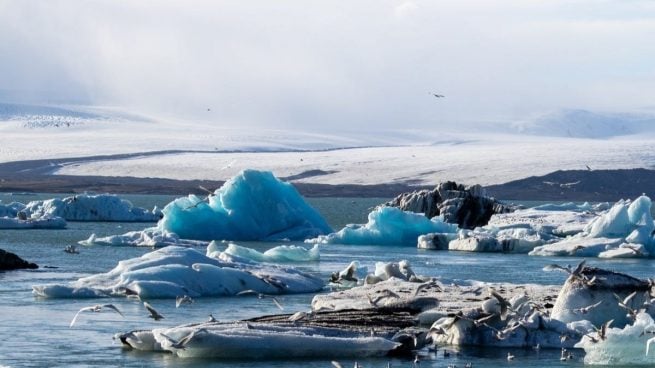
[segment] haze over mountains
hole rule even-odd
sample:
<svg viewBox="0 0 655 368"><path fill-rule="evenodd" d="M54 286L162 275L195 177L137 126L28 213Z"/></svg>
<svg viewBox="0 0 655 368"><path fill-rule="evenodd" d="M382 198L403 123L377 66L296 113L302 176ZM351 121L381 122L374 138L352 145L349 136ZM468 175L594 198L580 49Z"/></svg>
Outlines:
<svg viewBox="0 0 655 368"><path fill-rule="evenodd" d="M598 113L580 110L565 110L518 122L501 122L469 129L465 126L443 130L374 130L363 131L329 130L306 132L294 130L238 128L228 128L211 121L183 121L178 119L150 117L106 107L25 105L4 103L0 105L0 130L3 140L0 150L0 162L136 153L131 157L75 160L60 160L49 169L52 174L151 177L179 179L225 180L245 168L271 170L280 177L292 177L298 182L332 184L390 184L431 185L438 181L451 180L467 183L496 184L562 170L654 168L655 156L651 150L655 127L653 116L645 114ZM137 153L170 150L190 152L167 152L146 156Z"/></svg>

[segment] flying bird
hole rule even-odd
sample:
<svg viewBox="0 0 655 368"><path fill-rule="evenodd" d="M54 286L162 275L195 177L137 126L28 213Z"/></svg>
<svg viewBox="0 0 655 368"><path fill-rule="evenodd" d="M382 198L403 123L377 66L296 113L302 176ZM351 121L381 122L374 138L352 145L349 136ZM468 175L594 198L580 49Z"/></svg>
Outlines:
<svg viewBox="0 0 655 368"><path fill-rule="evenodd" d="M270 298L271 298L274 303L280 310L284 310L284 308L278 300L277 298L271 295L263 294L251 289L249 289L240 292L236 294L237 296L250 295L256 295L259 299Z"/></svg>
<svg viewBox="0 0 655 368"><path fill-rule="evenodd" d="M437 98L444 98L445 96L440 94L432 93L433 96Z"/></svg>
<svg viewBox="0 0 655 368"><path fill-rule="evenodd" d="M182 295L184 296L177 296L176 299L176 308L179 308L181 305L186 304L190 304L194 302L194 301L191 297L187 295Z"/></svg>
<svg viewBox="0 0 655 368"><path fill-rule="evenodd" d="M156 321L157 321L164 318L161 314L156 311L149 303L144 301L143 304L144 306L150 314L148 317L153 319Z"/></svg>
<svg viewBox="0 0 655 368"><path fill-rule="evenodd" d="M113 310L117 313L123 317L125 317L124 316L117 307L112 304L106 304L102 305L98 304L96 305L82 308L76 313L69 326L70 329L75 323L82 312L95 312L99 313L100 312L105 308Z"/></svg>

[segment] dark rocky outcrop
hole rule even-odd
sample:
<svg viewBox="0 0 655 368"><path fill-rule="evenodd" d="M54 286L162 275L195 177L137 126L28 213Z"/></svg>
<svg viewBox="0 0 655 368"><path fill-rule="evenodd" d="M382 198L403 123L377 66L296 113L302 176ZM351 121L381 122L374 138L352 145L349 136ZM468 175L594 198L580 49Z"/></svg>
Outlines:
<svg viewBox="0 0 655 368"><path fill-rule="evenodd" d="M491 197L487 197L485 191L480 185L466 186L449 181L441 183L433 190L422 190L401 194L385 205L401 208L402 210L425 214L429 218L443 214L445 222L456 223L462 228L470 229L486 225L493 214L511 212L513 207L500 203Z"/></svg>
<svg viewBox="0 0 655 368"><path fill-rule="evenodd" d="M28 262L24 260L15 254L10 252L5 251L0 248L0 271L12 270L21 269L35 269L39 267L36 264Z"/></svg>

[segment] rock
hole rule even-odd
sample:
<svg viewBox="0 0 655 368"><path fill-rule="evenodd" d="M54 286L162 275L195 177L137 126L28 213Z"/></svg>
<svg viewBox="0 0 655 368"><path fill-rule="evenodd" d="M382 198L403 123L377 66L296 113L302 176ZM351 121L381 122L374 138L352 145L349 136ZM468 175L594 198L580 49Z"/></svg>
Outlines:
<svg viewBox="0 0 655 368"><path fill-rule="evenodd" d="M0 271L22 269L35 269L39 267L36 264L28 262L24 260L15 254L10 252L5 251L0 248Z"/></svg>
<svg viewBox="0 0 655 368"><path fill-rule="evenodd" d="M384 205L397 207L405 211L422 213L429 218L439 215L443 215L445 221L451 223L457 223L459 227L471 229L480 226L486 225L493 214L511 212L513 207L500 203L491 197L487 197L483 188L477 185L467 187L448 181L440 184L432 191L426 189L409 193L403 193Z"/></svg>

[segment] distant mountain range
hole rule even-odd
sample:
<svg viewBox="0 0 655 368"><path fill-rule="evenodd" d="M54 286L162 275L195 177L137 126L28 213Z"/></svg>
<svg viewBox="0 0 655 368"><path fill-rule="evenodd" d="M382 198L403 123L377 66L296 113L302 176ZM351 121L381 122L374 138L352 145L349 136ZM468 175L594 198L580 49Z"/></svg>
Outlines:
<svg viewBox="0 0 655 368"><path fill-rule="evenodd" d="M544 115L534 119L512 123L513 130L521 134L546 136L599 139L630 135L646 133L655 133L655 116L644 114L620 113L602 113L583 110L563 110Z"/></svg>

